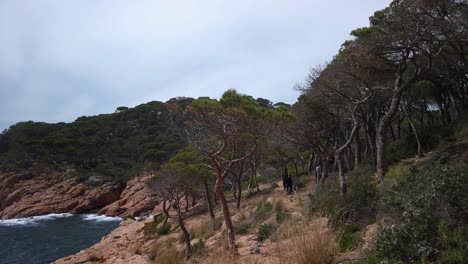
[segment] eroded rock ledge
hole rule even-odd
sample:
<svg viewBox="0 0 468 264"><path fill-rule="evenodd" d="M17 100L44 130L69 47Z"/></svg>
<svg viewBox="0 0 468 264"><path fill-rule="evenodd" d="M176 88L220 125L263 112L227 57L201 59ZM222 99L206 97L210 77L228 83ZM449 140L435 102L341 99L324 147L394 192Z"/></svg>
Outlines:
<svg viewBox="0 0 468 264"><path fill-rule="evenodd" d="M98 214L103 214L111 216L124 216L131 215L135 216L151 213L157 204L157 200L146 187L145 178L135 178L126 183L101 182L98 176L93 176L84 181L80 182L71 171L49 173L34 177L29 173L18 173L14 172L0 173L0 219L16 218L55 213L82 213L99 210Z"/></svg>

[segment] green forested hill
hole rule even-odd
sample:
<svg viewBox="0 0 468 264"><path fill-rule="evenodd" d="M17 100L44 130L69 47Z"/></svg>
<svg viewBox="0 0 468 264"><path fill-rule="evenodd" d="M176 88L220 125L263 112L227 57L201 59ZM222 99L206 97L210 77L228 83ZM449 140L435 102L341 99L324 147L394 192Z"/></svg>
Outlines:
<svg viewBox="0 0 468 264"><path fill-rule="evenodd" d="M176 127L171 124L171 105L185 105L193 99L174 100L166 103L155 101L139 105L133 108L119 107L116 113L85 117L80 117L71 123L63 123L51 124L31 121L18 123L3 132L0 136L0 170L4 171L19 170L39 174L48 169L60 169L68 167L76 168L82 178L93 173L108 177L113 180L123 179L140 172L146 162L156 165L168 158L176 151L185 145L184 141Z"/></svg>

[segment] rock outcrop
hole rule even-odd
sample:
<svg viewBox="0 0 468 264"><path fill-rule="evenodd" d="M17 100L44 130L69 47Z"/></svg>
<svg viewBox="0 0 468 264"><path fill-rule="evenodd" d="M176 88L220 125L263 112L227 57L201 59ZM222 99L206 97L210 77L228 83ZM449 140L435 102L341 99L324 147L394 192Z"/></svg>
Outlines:
<svg viewBox="0 0 468 264"><path fill-rule="evenodd" d="M157 199L148 187L146 183L148 178L146 177L136 177L128 182L126 187L121 194L120 199L108 205L101 209L98 213L113 216L117 216L124 217L129 215L133 216L148 215L152 213L158 203Z"/></svg>
<svg viewBox="0 0 468 264"><path fill-rule="evenodd" d="M125 184L112 183L107 182L97 185L87 181L79 182L71 171L66 171L43 174L35 177L29 173L4 173L0 174L0 219L24 217L54 213L81 213L99 209L118 200Z"/></svg>
<svg viewBox="0 0 468 264"><path fill-rule="evenodd" d="M0 173L0 219L25 217L55 213L83 213L91 211L101 210L97 213L112 216L119 216L124 217L129 215L136 216L151 214L158 203L156 198L149 189L146 184L147 177L136 177L125 184L110 182L106 182L98 176L92 176L82 181L71 171L53 172L34 177L31 173Z"/></svg>

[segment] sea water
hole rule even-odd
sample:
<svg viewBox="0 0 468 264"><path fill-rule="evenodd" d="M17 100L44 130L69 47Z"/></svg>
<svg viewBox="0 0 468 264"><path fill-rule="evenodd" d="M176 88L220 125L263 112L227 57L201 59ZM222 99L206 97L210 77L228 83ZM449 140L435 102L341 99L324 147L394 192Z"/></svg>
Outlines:
<svg viewBox="0 0 468 264"><path fill-rule="evenodd" d="M49 263L62 257L74 254L81 250L91 246L100 241L102 237L108 234L119 225L121 219L116 217L110 217L91 214L74 215L70 214L51 214L47 215L5 220L0 220L0 264L38 264Z"/></svg>

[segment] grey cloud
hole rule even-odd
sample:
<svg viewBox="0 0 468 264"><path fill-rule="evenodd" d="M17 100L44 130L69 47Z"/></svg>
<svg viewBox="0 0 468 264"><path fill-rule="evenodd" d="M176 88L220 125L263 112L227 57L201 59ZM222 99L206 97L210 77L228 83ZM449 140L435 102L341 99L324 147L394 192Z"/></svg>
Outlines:
<svg viewBox="0 0 468 264"><path fill-rule="evenodd" d="M342 0L320 1L291 0L265 1L161 1L87 0L83 1L29 0L3 0L0 4L0 130L16 122L29 120L50 122L71 121L80 116L111 112L119 105L133 106L153 100L163 101L176 96L204 96L219 97L227 88L235 88L241 92L275 101L294 102L298 95L291 87L302 80L310 67L331 59L353 28L368 25L368 18L373 12L386 6L390 1L368 0L356 1Z"/></svg>

